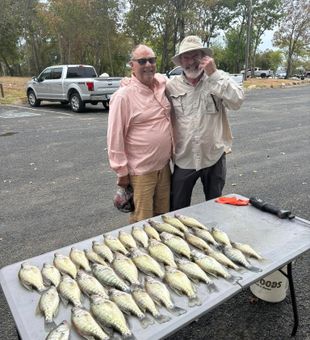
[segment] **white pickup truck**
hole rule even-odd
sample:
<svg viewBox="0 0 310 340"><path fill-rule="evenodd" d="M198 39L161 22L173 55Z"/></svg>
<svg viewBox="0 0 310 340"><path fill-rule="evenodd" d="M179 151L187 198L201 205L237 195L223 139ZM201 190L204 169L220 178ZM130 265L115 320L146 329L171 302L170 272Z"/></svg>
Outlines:
<svg viewBox="0 0 310 340"><path fill-rule="evenodd" d="M121 77L98 77L97 73L93 66L87 65L60 65L56 66L51 66L42 71L38 77L34 77L27 84L27 96L29 104L34 107L39 106L42 101L59 101L64 104L70 103L71 109L75 112L80 112L84 111L86 103L90 103L95 105L101 102L105 108L109 108L109 101L112 94L119 88Z"/></svg>
<svg viewBox="0 0 310 340"><path fill-rule="evenodd" d="M268 70L264 70L258 67L254 67L253 69L248 69L247 73L247 77L251 77L253 72L254 77L258 77L265 78L272 77L273 75L273 71L269 69ZM242 70L241 73L244 74L244 70Z"/></svg>

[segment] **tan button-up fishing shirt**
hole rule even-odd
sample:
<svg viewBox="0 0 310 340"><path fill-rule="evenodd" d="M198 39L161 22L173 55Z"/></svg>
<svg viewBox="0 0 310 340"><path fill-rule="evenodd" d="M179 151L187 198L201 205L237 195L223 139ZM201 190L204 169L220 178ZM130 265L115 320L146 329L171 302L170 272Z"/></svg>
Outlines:
<svg viewBox="0 0 310 340"><path fill-rule="evenodd" d="M194 169L199 170L213 165L219 160L223 153L230 150L232 143L232 136L225 108L235 110L239 109L244 99L243 89L229 77L228 73L218 70L208 77L205 73L195 87L188 82L183 74L170 80L167 85L167 93L173 105L172 120L174 130L175 146L175 151L174 160L176 165L184 169Z"/></svg>

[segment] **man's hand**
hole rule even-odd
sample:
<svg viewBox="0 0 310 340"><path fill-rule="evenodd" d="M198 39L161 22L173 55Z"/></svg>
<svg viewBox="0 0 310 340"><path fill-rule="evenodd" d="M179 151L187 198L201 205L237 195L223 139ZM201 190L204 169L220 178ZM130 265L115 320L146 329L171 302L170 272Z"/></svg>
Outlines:
<svg viewBox="0 0 310 340"><path fill-rule="evenodd" d="M208 76L211 76L217 69L214 59L208 56L206 56L202 58L200 64L201 69L205 69L204 70Z"/></svg>
<svg viewBox="0 0 310 340"><path fill-rule="evenodd" d="M130 181L129 182L129 177L127 174L126 176L118 177L117 181L117 185L121 187L125 188L129 185Z"/></svg>

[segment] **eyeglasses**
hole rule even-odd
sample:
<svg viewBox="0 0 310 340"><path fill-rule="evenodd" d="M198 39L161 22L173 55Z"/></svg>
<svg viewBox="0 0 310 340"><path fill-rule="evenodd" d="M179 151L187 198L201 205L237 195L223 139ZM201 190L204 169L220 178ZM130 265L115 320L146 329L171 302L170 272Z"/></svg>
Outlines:
<svg viewBox="0 0 310 340"><path fill-rule="evenodd" d="M141 65L145 65L148 61L151 64L155 64L156 62L156 57L150 57L152 58L147 58L133 59L131 60L138 62L140 66Z"/></svg>

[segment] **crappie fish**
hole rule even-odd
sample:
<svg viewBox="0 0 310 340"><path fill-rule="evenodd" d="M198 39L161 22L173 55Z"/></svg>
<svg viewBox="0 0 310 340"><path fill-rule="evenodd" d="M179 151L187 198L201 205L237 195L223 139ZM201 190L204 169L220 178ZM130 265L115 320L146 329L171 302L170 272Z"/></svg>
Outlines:
<svg viewBox="0 0 310 340"><path fill-rule="evenodd" d="M190 308L196 305L200 305L202 304L198 297L194 287L189 279L186 274L179 270L175 268L167 266L166 269L165 275L164 279L172 289L174 291L179 295L183 295L184 294L188 297L189 301L188 303Z"/></svg>
<svg viewBox="0 0 310 340"><path fill-rule="evenodd" d="M60 300L57 290L55 286L52 286L42 294L39 301L37 309L37 312L43 315L45 320L46 325L47 324L54 323L53 321L56 316L57 316L59 308L59 304Z"/></svg>
<svg viewBox="0 0 310 340"><path fill-rule="evenodd" d="M132 248L137 248L137 244L132 235L126 232L121 230L120 232L119 230L119 239L121 242L128 250Z"/></svg>
<svg viewBox="0 0 310 340"><path fill-rule="evenodd" d="M75 327L77 331L80 335L86 339L91 340L89 339L104 340L109 340L110 337L105 333L96 321L89 312L85 309L77 307L73 307L71 310L71 317L72 323Z"/></svg>
<svg viewBox="0 0 310 340"><path fill-rule="evenodd" d="M69 340L70 334L70 327L67 321L65 320L64 320L55 328L48 334L45 340Z"/></svg>
<svg viewBox="0 0 310 340"><path fill-rule="evenodd" d="M136 226L133 226L132 229L132 235L136 241L140 244L145 248L149 247L148 246L148 243L149 241L147 233L141 228Z"/></svg>
<svg viewBox="0 0 310 340"><path fill-rule="evenodd" d="M241 268L238 266L233 262L225 255L221 252L214 250L209 250L211 251L207 251L206 254L212 257L218 261L218 262L227 267L231 268L235 270L239 270Z"/></svg>
<svg viewBox="0 0 310 340"><path fill-rule="evenodd" d="M186 313L186 310L183 309L175 305L172 300L171 297L170 293L165 284L158 280L154 279L151 277L145 277L145 290L158 305L161 305L165 306L168 310L177 315L180 315Z"/></svg>
<svg viewBox="0 0 310 340"><path fill-rule="evenodd" d="M91 270L88 259L87 258L84 251L73 247L72 246L69 256L73 263L79 268L81 268L88 272L92 271Z"/></svg>
<svg viewBox="0 0 310 340"><path fill-rule="evenodd" d="M197 236L192 234L188 232L187 232L183 235L185 236L185 240L190 244L195 247L201 250L206 252L207 251L212 251L212 248L202 239Z"/></svg>
<svg viewBox="0 0 310 340"><path fill-rule="evenodd" d="M98 263L102 265L107 265L103 257L102 258L99 254L92 250L86 249L84 249L85 254L88 260L93 263ZM107 245L106 247L108 248ZM110 248L109 250L111 251Z"/></svg>
<svg viewBox="0 0 310 340"><path fill-rule="evenodd" d="M110 263L113 261L114 257L113 253L109 247L103 243L101 243L97 241L93 241L92 243L92 247L93 251L99 255L102 258L106 260Z"/></svg>
<svg viewBox="0 0 310 340"><path fill-rule="evenodd" d="M99 264L94 264L92 268L94 276L103 284L111 287L115 287L127 292L131 291L130 290L130 287L116 274L112 268L107 266L103 266Z"/></svg>
<svg viewBox="0 0 310 340"><path fill-rule="evenodd" d="M234 262L235 262L241 265L249 270L254 272L258 272L262 270L261 269L253 266L250 264L244 255L241 251L235 248L233 248L229 246L224 246L223 249L223 253L230 259Z"/></svg>
<svg viewBox="0 0 310 340"><path fill-rule="evenodd" d="M161 278L165 277L164 276L164 273L161 267L157 261L147 254L143 252L138 249L133 249L131 252L131 256L133 261L139 270L148 275L155 275Z"/></svg>
<svg viewBox="0 0 310 340"><path fill-rule="evenodd" d="M57 288L59 284L61 279L61 275L58 269L53 265L46 263L44 263L41 271L44 283L48 285L53 285Z"/></svg>
<svg viewBox="0 0 310 340"><path fill-rule="evenodd" d="M168 322L171 318L171 317L164 315L160 314L155 304L150 296L144 289L139 287L135 287L132 292L132 295L135 301L139 307L144 313L146 312L150 312L151 314L155 319L158 323L163 323Z"/></svg>
<svg viewBox="0 0 310 340"><path fill-rule="evenodd" d="M180 220L175 217L167 215L162 215L161 217L164 222L169 224L183 232L183 233L188 231L188 227L183 224Z"/></svg>
<svg viewBox="0 0 310 340"><path fill-rule="evenodd" d="M163 243L167 245L171 250L177 254L184 256L189 259L191 259L191 250L187 242L182 238L178 236L169 233L163 232L162 232L160 236L162 237Z"/></svg>
<svg viewBox="0 0 310 340"><path fill-rule="evenodd" d="M213 227L211 231L214 238L218 243L223 244L229 246L231 246L230 240L227 234L223 231L218 228L214 227Z"/></svg>
<svg viewBox="0 0 310 340"><path fill-rule="evenodd" d="M263 260L263 257L254 250L250 245L246 244L244 244L236 242L231 242L231 245L235 248L239 250L244 254L249 257L252 257L257 259L258 260Z"/></svg>
<svg viewBox="0 0 310 340"><path fill-rule="evenodd" d="M76 278L77 273L77 269L75 265L69 257L58 253L55 253L54 256L54 260L53 262L56 268L63 274L67 274L71 276L72 278Z"/></svg>
<svg viewBox="0 0 310 340"><path fill-rule="evenodd" d="M77 274L77 282L79 286L83 293L84 293L88 296L90 296L94 294L100 295L105 298L109 298L106 290L102 285L96 278L81 270L79 270Z"/></svg>
<svg viewBox="0 0 310 340"><path fill-rule="evenodd" d="M129 339L133 339L134 338L131 331L128 326L127 322L122 312L119 308L114 302L97 295L92 295L90 299L90 310L91 312L101 325L106 325L104 326L110 327L118 331L124 338Z"/></svg>
<svg viewBox="0 0 310 340"><path fill-rule="evenodd" d="M206 226L201 223L196 219L192 217L187 216L180 214L175 214L175 217L179 220L185 225L188 227L193 228L198 228L208 230L208 229Z"/></svg>
<svg viewBox="0 0 310 340"><path fill-rule="evenodd" d="M173 253L168 246L167 246L161 242L151 238L148 250L151 256L156 260L172 267L176 268L177 266L175 262Z"/></svg>
<svg viewBox="0 0 310 340"><path fill-rule="evenodd" d="M67 305L69 301L73 306L78 307L82 307L81 298L81 292L79 287L76 281L69 276L65 274L62 278L58 287L58 289L62 302L66 305Z"/></svg>
<svg viewBox="0 0 310 340"><path fill-rule="evenodd" d="M145 328L154 323L153 321L142 312L134 300L131 294L121 291L115 289L111 289L110 292L110 299L117 304L120 309L125 313L127 314L136 316L140 321L143 328Z"/></svg>
<svg viewBox="0 0 310 340"><path fill-rule="evenodd" d="M43 280L43 278L41 272L39 268L26 262L25 262L21 264L21 267L18 273L18 276L21 283L26 289L31 290L35 289L39 292L42 292L47 289L44 285Z"/></svg>
<svg viewBox="0 0 310 340"><path fill-rule="evenodd" d="M152 220L148 220L148 223L156 229L159 233L166 232L176 235L177 235L183 238L184 236L183 232L182 232L177 228L167 223L162 223L156 222Z"/></svg>
<svg viewBox="0 0 310 340"><path fill-rule="evenodd" d="M194 258L194 262L200 266L204 271L216 277L220 276L226 279L230 279L232 276L220 263L213 258L207 255L206 255L194 250L192 254Z"/></svg>
<svg viewBox="0 0 310 340"><path fill-rule="evenodd" d="M115 270L122 278L135 285L140 285L138 270L137 268L131 259L127 257L120 253L115 253L115 258L112 264Z"/></svg>
<svg viewBox="0 0 310 340"><path fill-rule="evenodd" d="M212 284L213 282L207 275L197 264L186 259L176 259L177 264L179 269L187 275L189 279L190 279L197 284L200 280L201 281L207 284Z"/></svg>
<svg viewBox="0 0 310 340"><path fill-rule="evenodd" d="M196 229L193 229L195 235L199 237L207 242L213 244L211 245L217 246L218 244L215 240L212 235L208 230L195 228Z"/></svg>
<svg viewBox="0 0 310 340"><path fill-rule="evenodd" d="M108 234L104 235L103 234L105 244L114 252L119 252L125 255L127 255L129 254L127 250L118 238L112 235Z"/></svg>
<svg viewBox="0 0 310 340"><path fill-rule="evenodd" d="M144 224L143 228L146 233L150 239L152 238L157 240L160 241L160 237L156 229L152 227L152 226L148 224Z"/></svg>

